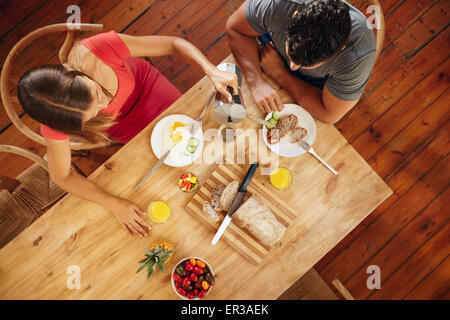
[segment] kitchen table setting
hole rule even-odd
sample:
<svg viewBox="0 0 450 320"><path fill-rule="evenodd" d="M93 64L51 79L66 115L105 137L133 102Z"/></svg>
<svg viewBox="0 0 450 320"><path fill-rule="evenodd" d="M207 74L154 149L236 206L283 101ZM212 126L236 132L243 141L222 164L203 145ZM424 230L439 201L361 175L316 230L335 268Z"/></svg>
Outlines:
<svg viewBox="0 0 450 320"><path fill-rule="evenodd" d="M286 108L278 113L262 114L253 101L250 91L231 54L218 66L237 73L241 85L231 104L221 101L207 77L202 79L87 178L107 192L135 203L148 214L152 228L147 237L129 237L109 211L93 203L68 194L22 233L0 250L0 299L276 299L310 269L391 194L391 190L344 138L333 125L316 121L283 90L277 88ZM214 153L212 161L206 161L218 138L222 141L228 157ZM259 148L255 153L251 137L240 137L241 132L261 132L257 144ZM235 157L244 144L246 161L227 161L230 151ZM74 270L79 273L78 287L71 286ZM278 162L273 169L269 160L275 152ZM292 118L295 122L286 133L282 124L290 125ZM271 174L263 173L269 166Z"/></svg>

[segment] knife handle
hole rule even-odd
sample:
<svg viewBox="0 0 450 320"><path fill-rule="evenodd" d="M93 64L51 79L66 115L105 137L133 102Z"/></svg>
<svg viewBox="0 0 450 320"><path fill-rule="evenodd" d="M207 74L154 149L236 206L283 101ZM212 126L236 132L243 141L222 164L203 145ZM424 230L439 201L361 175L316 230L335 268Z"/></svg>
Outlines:
<svg viewBox="0 0 450 320"><path fill-rule="evenodd" d="M238 191L241 192L247 192L247 187L253 177L255 173L257 168L259 167L259 163L257 162L255 162L251 164L251 165L247 172L247 173L241 185L240 186Z"/></svg>

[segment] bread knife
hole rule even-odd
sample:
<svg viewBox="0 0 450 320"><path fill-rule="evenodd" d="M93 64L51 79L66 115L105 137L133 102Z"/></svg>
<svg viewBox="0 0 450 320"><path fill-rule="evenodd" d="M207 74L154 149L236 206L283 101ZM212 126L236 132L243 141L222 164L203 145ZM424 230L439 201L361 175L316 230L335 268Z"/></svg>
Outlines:
<svg viewBox="0 0 450 320"><path fill-rule="evenodd" d="M211 243L212 245L216 244L226 229L231 221L233 215L238 209L244 199L247 192L247 187L254 175L256 170L259 165L257 161L256 163L251 164L250 168L249 168L245 177L238 190L238 192L233 201L231 206L214 237Z"/></svg>

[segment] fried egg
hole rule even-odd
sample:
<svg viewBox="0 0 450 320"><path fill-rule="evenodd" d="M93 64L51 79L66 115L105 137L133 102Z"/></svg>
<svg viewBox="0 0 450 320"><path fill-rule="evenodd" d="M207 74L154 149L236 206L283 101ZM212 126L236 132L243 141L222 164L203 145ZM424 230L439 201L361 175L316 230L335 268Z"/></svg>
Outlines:
<svg viewBox="0 0 450 320"><path fill-rule="evenodd" d="M168 124L163 132L163 141L164 147L168 149L172 147L172 149L168 157L169 161L175 164L179 164L185 161L186 157L187 157L186 153L189 141L191 136L186 124L178 121L173 121Z"/></svg>

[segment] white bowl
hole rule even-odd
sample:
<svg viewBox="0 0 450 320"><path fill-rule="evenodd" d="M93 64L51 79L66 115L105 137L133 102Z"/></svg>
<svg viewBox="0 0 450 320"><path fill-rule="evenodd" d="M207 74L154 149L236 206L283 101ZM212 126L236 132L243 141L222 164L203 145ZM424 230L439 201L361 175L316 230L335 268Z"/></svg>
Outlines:
<svg viewBox="0 0 450 320"><path fill-rule="evenodd" d="M171 276L171 281L172 287L175 293L181 298L185 300L201 300L208 295L212 288L212 286L211 284L207 291L207 292L204 297L200 299L201 298L196 297L193 299L189 299L179 293L175 285L175 280L173 279L173 275L175 272L176 267L181 263L192 258L202 260L209 269L214 279L214 273L210 265L202 258L191 256L192 257L187 257L182 259L177 263L175 265L172 271Z"/></svg>

